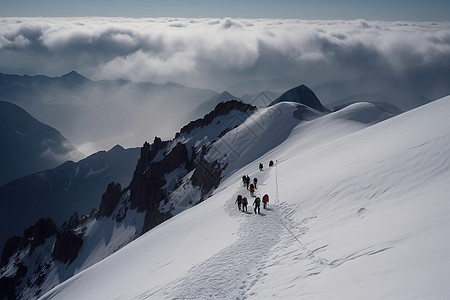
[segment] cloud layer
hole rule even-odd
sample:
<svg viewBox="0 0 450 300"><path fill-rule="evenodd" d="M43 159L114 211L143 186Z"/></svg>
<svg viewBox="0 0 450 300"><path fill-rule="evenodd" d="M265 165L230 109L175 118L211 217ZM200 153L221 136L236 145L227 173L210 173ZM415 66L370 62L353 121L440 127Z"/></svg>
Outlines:
<svg viewBox="0 0 450 300"><path fill-rule="evenodd" d="M369 22L364 20L344 21L315 21L260 19L179 19L161 18L147 19L113 18L0 18L0 71L57 76L75 70L92 79L126 79L161 83L172 81L188 85L221 89L234 82L252 79L264 79L283 76L296 76L301 81L316 84L342 75L357 76L363 71L381 72L401 71L415 67L448 64L450 57L450 23Z"/></svg>

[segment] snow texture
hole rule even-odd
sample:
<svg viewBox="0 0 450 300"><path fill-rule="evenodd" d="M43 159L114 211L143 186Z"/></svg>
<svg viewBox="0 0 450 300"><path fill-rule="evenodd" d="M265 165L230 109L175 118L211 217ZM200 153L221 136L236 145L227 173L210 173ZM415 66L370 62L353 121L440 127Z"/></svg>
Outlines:
<svg viewBox="0 0 450 300"><path fill-rule="evenodd" d="M44 295L42 299L448 299L450 295L448 280L450 262L447 258L450 250L450 205L447 188L450 176L450 96L403 114L390 118L370 104L360 103L322 117L289 125L289 132L282 132L283 122L273 122L267 127L254 127L256 123L249 120L244 125L263 136L269 132L280 135L268 141L267 146L259 144L262 156L241 152L241 166L234 162L237 172L230 172L210 198L168 220L100 262L81 272ZM268 209L255 216L251 206L253 200L240 181L243 174L258 178L257 196L268 194L270 198ZM239 211L234 202L239 193L250 199L248 213ZM285 113L290 111L289 105L275 107ZM269 159L276 162L275 167L267 167ZM257 169L260 162L264 164L263 172ZM270 141L279 142L276 148Z"/></svg>

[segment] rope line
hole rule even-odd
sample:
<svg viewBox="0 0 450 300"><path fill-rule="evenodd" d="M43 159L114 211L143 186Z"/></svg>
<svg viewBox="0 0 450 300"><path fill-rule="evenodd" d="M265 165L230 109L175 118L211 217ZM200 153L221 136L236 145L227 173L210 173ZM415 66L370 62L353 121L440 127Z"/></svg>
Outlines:
<svg viewBox="0 0 450 300"><path fill-rule="evenodd" d="M303 246L303 244L297 237L287 226L283 221L277 211L278 210L275 205L274 208L274 210L275 214L280 222L285 228L295 239L298 243ZM278 163L278 160L276 160L275 169L276 175L275 173L276 189L276 203L279 204L279 199L278 180L278 171L277 167Z"/></svg>

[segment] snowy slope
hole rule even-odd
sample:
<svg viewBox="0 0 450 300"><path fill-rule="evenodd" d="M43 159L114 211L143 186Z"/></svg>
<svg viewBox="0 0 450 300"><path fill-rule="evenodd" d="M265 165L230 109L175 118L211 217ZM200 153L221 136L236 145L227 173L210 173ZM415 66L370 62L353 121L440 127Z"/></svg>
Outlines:
<svg viewBox="0 0 450 300"><path fill-rule="evenodd" d="M263 156L247 164L250 156L242 154L245 165L225 179L209 199L163 223L99 263L81 272L44 295L42 299L297 299L445 299L450 296L450 288L447 281L450 265L449 259L450 205L446 186L450 177L450 96L371 126L387 117L367 103L356 104L337 112L309 121L302 121L295 125L282 143L274 149L266 148ZM271 198L269 208L258 215L238 211L233 201L239 193L249 197L239 178L244 174L259 178L259 195L267 193ZM267 168L269 159L278 160L274 168ZM266 165L261 173L257 168L259 161Z"/></svg>

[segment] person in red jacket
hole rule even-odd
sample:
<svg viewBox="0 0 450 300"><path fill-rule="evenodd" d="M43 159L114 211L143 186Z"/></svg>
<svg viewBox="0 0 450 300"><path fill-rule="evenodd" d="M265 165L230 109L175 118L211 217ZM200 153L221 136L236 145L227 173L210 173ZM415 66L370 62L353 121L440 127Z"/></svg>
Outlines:
<svg viewBox="0 0 450 300"><path fill-rule="evenodd" d="M263 200L263 208L266 209L266 207L269 201L269 197L266 193L263 197L262 202Z"/></svg>
<svg viewBox="0 0 450 300"><path fill-rule="evenodd" d="M238 195L236 200L235 203L237 203L239 211L240 210L241 210L242 199L242 195Z"/></svg>

